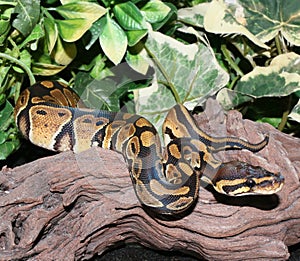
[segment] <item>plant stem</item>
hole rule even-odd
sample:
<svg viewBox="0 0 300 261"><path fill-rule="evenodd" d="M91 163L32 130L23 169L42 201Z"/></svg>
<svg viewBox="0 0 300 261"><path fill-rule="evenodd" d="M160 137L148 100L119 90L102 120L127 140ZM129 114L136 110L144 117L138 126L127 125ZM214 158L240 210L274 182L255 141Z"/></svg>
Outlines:
<svg viewBox="0 0 300 261"><path fill-rule="evenodd" d="M237 77L234 77L229 86L228 89L232 90L234 87L236 83L240 78L240 76L235 76Z"/></svg>
<svg viewBox="0 0 300 261"><path fill-rule="evenodd" d="M9 55L4 53L0 53L0 58L3 58L8 60L20 66L27 74L29 78L30 84L31 85L33 85L36 81L34 76L30 69L26 64L19 60Z"/></svg>
<svg viewBox="0 0 300 261"><path fill-rule="evenodd" d="M225 44L222 44L221 46L221 50L227 61L232 68L233 69L235 70L238 75L242 77L244 74L231 57L229 52Z"/></svg>
<svg viewBox="0 0 300 261"><path fill-rule="evenodd" d="M283 130L287 122L289 113L290 113L290 109L292 98L291 94L287 99L288 99L287 106L286 104L286 109L283 113L282 116L281 121L278 126L278 130L280 131L284 131Z"/></svg>
<svg viewBox="0 0 300 261"><path fill-rule="evenodd" d="M276 48L278 52L278 54L282 54L282 50L281 46L280 37L278 33L275 37L275 42Z"/></svg>

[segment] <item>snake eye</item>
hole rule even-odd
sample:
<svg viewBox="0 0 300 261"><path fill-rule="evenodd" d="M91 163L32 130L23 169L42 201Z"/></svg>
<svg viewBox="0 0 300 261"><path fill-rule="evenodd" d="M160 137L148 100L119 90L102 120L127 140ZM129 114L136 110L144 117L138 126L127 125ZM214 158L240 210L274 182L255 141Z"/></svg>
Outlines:
<svg viewBox="0 0 300 261"><path fill-rule="evenodd" d="M253 179L249 179L246 181L246 185L250 188L253 188L256 184L256 183Z"/></svg>

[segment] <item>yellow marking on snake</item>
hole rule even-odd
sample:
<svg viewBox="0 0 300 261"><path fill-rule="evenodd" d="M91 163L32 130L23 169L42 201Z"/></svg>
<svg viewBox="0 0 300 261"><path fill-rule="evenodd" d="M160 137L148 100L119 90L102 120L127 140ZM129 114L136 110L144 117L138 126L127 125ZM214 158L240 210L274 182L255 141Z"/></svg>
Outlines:
<svg viewBox="0 0 300 261"><path fill-rule="evenodd" d="M146 147L150 147L151 145L155 144L156 141L155 136L152 132L148 131L143 131L145 132L142 132L140 137L141 137L142 146Z"/></svg>
<svg viewBox="0 0 300 261"><path fill-rule="evenodd" d="M32 103L34 104L38 104L45 101L43 98L39 97L33 97L31 100Z"/></svg>
<svg viewBox="0 0 300 261"><path fill-rule="evenodd" d="M167 205L167 208L174 211L183 210L184 210L187 205L190 206L194 201L193 197L181 197L181 198Z"/></svg>
<svg viewBox="0 0 300 261"><path fill-rule="evenodd" d="M137 180L137 184L135 186L136 193L140 200L146 205L150 207L156 208L160 208L164 206L162 202L151 194L148 188L139 180Z"/></svg>
<svg viewBox="0 0 300 261"><path fill-rule="evenodd" d="M177 145L175 144L171 144L169 147L170 153L172 156L178 159L181 158L181 154L179 150Z"/></svg>
<svg viewBox="0 0 300 261"><path fill-rule="evenodd" d="M188 164L183 162L179 162L179 164L178 164L180 169L187 175L190 176L192 176L194 172L193 173L193 169Z"/></svg>
<svg viewBox="0 0 300 261"><path fill-rule="evenodd" d="M41 84L42 85L47 88L52 89L54 87L54 83L51 81L42 81ZM59 83L62 85L60 86L64 86L64 84L63 83Z"/></svg>
<svg viewBox="0 0 300 261"><path fill-rule="evenodd" d="M171 193L172 193L172 195L176 196L180 195L184 195L188 194L189 190L189 187L185 186L181 187L177 189L171 190L164 187L159 181L153 179L151 180L150 181L150 187L151 191L157 195L162 196L167 195Z"/></svg>
<svg viewBox="0 0 300 261"><path fill-rule="evenodd" d="M141 118L136 121L136 126L139 127L147 127L145 126L149 127L152 127L152 125L149 121L144 118Z"/></svg>

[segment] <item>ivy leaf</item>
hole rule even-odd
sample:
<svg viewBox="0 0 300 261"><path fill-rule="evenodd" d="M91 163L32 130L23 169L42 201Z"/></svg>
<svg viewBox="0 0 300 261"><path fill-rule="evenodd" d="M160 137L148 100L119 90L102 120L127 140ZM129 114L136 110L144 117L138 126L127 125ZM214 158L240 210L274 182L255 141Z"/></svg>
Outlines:
<svg viewBox="0 0 300 261"><path fill-rule="evenodd" d="M13 12L17 14L17 18L13 20L13 21L12 25L25 36L29 35L37 23L39 19L40 13L40 1L38 0L18 0L15 8Z"/></svg>
<svg viewBox="0 0 300 261"><path fill-rule="evenodd" d="M296 91L300 90L300 77L299 73L300 69L300 55L292 52L285 54L279 55L273 59L268 67L262 67L258 66L254 68L254 70L247 74L243 76L236 86L236 91L242 93L249 95L253 97L275 97L279 97L286 96Z"/></svg>
<svg viewBox="0 0 300 261"><path fill-rule="evenodd" d="M124 29L129 30L140 30L147 29L147 26L146 21L141 12L136 6L134 3L130 2L126 2L126 3L119 4L115 6L114 6L113 10L116 17L119 23Z"/></svg>
<svg viewBox="0 0 300 261"><path fill-rule="evenodd" d="M119 97L126 93L128 90L136 87L134 83L127 77L126 64L121 64L114 68L117 75L122 74L122 78L117 82L110 77L104 78L100 80L96 80L86 73L80 73L76 76L74 88L80 96L80 98L87 107L97 109L101 108L106 110L118 112L120 109Z"/></svg>
<svg viewBox="0 0 300 261"><path fill-rule="evenodd" d="M126 51L127 47L127 37L125 33L121 27L112 19L107 14L105 17L101 18L101 23L102 33L101 33L99 38L100 42L100 44L105 54L115 65L120 63Z"/></svg>
<svg viewBox="0 0 300 261"><path fill-rule="evenodd" d="M254 43L259 46L263 48L268 49L269 47L262 41L256 37L254 32L252 32L254 28L250 28L246 27L247 23L246 16L242 15L244 14L238 11L242 11L238 8L236 13L232 13L227 4L223 1L218 1L214 0L208 5L206 12L204 16L204 28L209 32L221 34L240 34L244 35ZM239 5L238 1L236 1L238 7ZM248 18L252 19L251 17Z"/></svg>
<svg viewBox="0 0 300 261"><path fill-rule="evenodd" d="M243 0L231 1L227 0L221 1L214 0L209 5L204 17L204 26L207 31L215 33L228 33L243 34L256 44L262 47L266 48L263 43L270 41L280 32L290 43L299 46L300 44L300 6L298 1L287 1L283 0L271 1L253 1Z"/></svg>
<svg viewBox="0 0 300 261"><path fill-rule="evenodd" d="M117 85L112 79L108 78L103 79L99 80L96 80L87 74L85 73L79 73L76 77L75 82L74 89L80 96L81 101L89 108L100 109L105 109L111 111L119 111L119 98L112 94L117 89Z"/></svg>
<svg viewBox="0 0 300 261"><path fill-rule="evenodd" d="M218 64L210 47L200 43L186 45L172 38L157 32L151 32L147 38L146 47L148 52L153 59L152 61L155 71L156 80L151 87L139 90L137 101L137 112L145 116L154 123L165 118L162 112L167 111L177 103L183 103L191 109L198 103L200 98L212 95L222 88L228 82L229 78L226 72L222 70Z"/></svg>
<svg viewBox="0 0 300 261"><path fill-rule="evenodd" d="M184 23L199 27L203 28L204 26L204 16L209 8L210 8L210 3L201 3L201 4L186 8L182 8L178 10L178 17L179 21L183 21Z"/></svg>
<svg viewBox="0 0 300 261"><path fill-rule="evenodd" d="M300 90L300 77L299 73L300 69L300 55L292 52L285 54L279 55L273 59L269 66L263 67L258 66L254 68L254 70L243 76L237 84L234 91L226 90L220 93L218 98L225 108L230 108L251 100L254 98L269 97L283 97Z"/></svg>

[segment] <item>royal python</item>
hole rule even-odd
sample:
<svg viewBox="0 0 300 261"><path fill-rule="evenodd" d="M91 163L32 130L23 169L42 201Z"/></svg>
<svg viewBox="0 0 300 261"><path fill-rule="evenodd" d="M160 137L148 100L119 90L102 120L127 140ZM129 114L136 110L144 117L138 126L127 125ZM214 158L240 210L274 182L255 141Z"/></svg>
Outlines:
<svg viewBox="0 0 300 261"><path fill-rule="evenodd" d="M157 130L149 121L139 115L124 113L115 113L106 111L83 108L76 108L79 98L77 94L62 83L54 81L43 81L23 90L15 106L15 121L22 134L34 144L41 147L58 152L72 150L76 153L86 150L91 147L97 146L119 152L123 155L128 166L135 191L141 204L160 214L173 214L180 213L190 208L198 197L200 179L212 185L217 192L231 196L253 194L270 194L275 193L281 189L284 179L281 174L274 174L260 167L255 167L243 162L238 161L223 163L215 159L213 153L223 150L232 149L246 149L256 153L268 144L268 136L256 145L235 137L211 137L198 128L188 110L182 105L178 104L169 111L163 126L163 132L170 140L163 153Z"/></svg>

